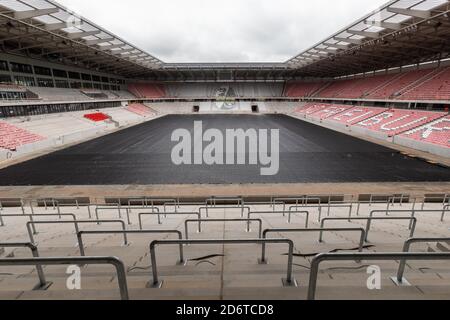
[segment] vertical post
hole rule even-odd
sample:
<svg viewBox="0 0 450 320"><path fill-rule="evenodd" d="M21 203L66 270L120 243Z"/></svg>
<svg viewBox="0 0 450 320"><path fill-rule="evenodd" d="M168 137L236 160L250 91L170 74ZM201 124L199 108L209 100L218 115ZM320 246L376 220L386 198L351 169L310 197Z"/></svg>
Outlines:
<svg viewBox="0 0 450 320"><path fill-rule="evenodd" d="M159 284L157 267L156 263L156 259L155 244L153 241L150 245L151 264L152 270L152 285L153 287L157 287Z"/></svg>
<svg viewBox="0 0 450 320"><path fill-rule="evenodd" d="M82 239L82 235L79 231L77 234L77 237L78 243L80 254L81 256L85 256L84 244Z"/></svg>
<svg viewBox="0 0 450 320"><path fill-rule="evenodd" d="M39 287L42 288L46 287L47 285L47 283L44 272L43 271L42 265L36 265L36 269L38 276L40 284ZM32 244L31 247L32 254L34 258L39 258L39 254L38 250L36 246Z"/></svg>

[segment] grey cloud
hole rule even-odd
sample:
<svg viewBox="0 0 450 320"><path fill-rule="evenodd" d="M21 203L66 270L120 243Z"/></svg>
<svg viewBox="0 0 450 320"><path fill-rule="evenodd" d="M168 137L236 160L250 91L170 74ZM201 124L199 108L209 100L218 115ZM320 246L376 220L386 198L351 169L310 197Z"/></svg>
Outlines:
<svg viewBox="0 0 450 320"><path fill-rule="evenodd" d="M100 0L58 0L64 5L144 50L167 62L213 62L284 61L306 49L383 4L386 0L373 0L369 1L353 0L231 0L224 1L214 0L128 0L124 6L124 1Z"/></svg>

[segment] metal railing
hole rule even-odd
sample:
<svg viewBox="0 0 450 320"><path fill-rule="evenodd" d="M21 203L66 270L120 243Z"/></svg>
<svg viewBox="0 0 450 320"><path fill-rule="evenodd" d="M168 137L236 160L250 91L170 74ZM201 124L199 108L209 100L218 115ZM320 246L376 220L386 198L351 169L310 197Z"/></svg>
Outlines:
<svg viewBox="0 0 450 320"><path fill-rule="evenodd" d="M406 241L403 248L403 252L407 253L408 252L410 251L411 244L418 243L439 242L444 241L450 241L450 237L443 237L441 238L411 238ZM406 279L405 280L403 276L404 274L407 261L406 259L401 259L396 279L394 276L393 281L399 285L403 285L408 283Z"/></svg>
<svg viewBox="0 0 450 320"><path fill-rule="evenodd" d="M69 216L73 218L73 221L76 221L76 217L74 214L68 213L64 213L66 214L37 214L39 215L33 214L12 214L0 215L0 219L3 223L3 218L14 217L28 217L30 221L34 221L34 218L37 217L51 217L56 216L60 217ZM36 234L38 234L37 233L33 224L33 233ZM4 222L1 226L5 226Z"/></svg>
<svg viewBox="0 0 450 320"><path fill-rule="evenodd" d="M299 214L306 214L305 228L308 228L309 226L310 212L306 210L298 211L299 210L293 211L292 210L293 208L297 209L299 208L303 208L300 206L294 206L289 208L288 219L287 223L288 221L289 225L292 221L292 216L293 212L295 214L301 213Z"/></svg>
<svg viewBox="0 0 450 320"><path fill-rule="evenodd" d="M366 231L362 228L326 228L304 229L278 229L268 229L264 230L262 238L266 240L269 233L299 233L322 232L357 232L361 234L359 244L359 252L363 252L366 235ZM266 245L264 242L262 245L262 250L260 262L262 264L266 264L268 261L266 257Z"/></svg>
<svg viewBox="0 0 450 320"><path fill-rule="evenodd" d="M41 203L44 204L44 207L47 212L49 205L48 206L49 201L53 210L57 210L58 214L61 214L61 210L58 201L54 199L32 199L29 201L30 211L31 209L31 214L36 214L34 204L36 204L36 208L39 208Z"/></svg>
<svg viewBox="0 0 450 320"><path fill-rule="evenodd" d="M96 206L95 210L95 214L96 220L99 220L99 211L116 210L118 211L118 218L121 219L122 219L122 212L121 214L122 207L120 206L115 207L101 206ZM131 223L128 210L126 210L127 217L127 221L130 226Z"/></svg>
<svg viewBox="0 0 450 320"><path fill-rule="evenodd" d="M100 223L117 223L121 225L122 226L122 230L125 231L126 229L125 223L121 220L76 220L74 221L29 221L26 225L29 237L30 238L30 242L35 243L31 226L33 226L37 224L73 224L75 228L75 232L77 235L80 230L79 229L79 224ZM126 244L128 243L126 234L124 234L124 243Z"/></svg>
<svg viewBox="0 0 450 320"><path fill-rule="evenodd" d="M24 200L22 199L18 199L16 200L0 200L0 211L2 211L6 208L8 208L4 206L10 204L14 204L18 203L21 205L19 205L23 214L25 214L25 207Z"/></svg>
<svg viewBox="0 0 450 320"><path fill-rule="evenodd" d="M317 282L318 274L320 263L327 261L352 261L375 260L383 260L387 261L406 260L450 260L450 253L324 253L318 255L312 260L308 292L308 300L315 300L316 296Z"/></svg>
<svg viewBox="0 0 450 320"><path fill-rule="evenodd" d="M237 202L230 205L243 206L244 204L244 199L241 197L212 197L207 199L206 198L205 204L206 202L206 206L214 206L214 208L217 204L217 202Z"/></svg>
<svg viewBox="0 0 450 320"><path fill-rule="evenodd" d="M301 207L305 208L306 207L311 207L308 205L312 204L308 201L313 201L317 202L317 206L311 206L313 207L317 207L321 208L321 198L304 196L305 197L293 197L273 198L273 209L275 212L276 208L275 202L282 202L283 204L283 209L282 211L286 212L286 202L295 202L295 206L299 207L301 202Z"/></svg>
<svg viewBox="0 0 450 320"><path fill-rule="evenodd" d="M365 241L368 242L368 238L371 227L371 224L373 220L407 220L411 222L412 222L411 228L410 237L413 237L414 235L417 223L417 218L413 217L353 217L349 219L347 218L324 218L322 219L320 228L324 228L325 226L325 222L328 221L346 221L350 222L354 220L367 220L366 228L365 229L366 233L366 237ZM323 238L323 232L321 232L320 235L319 241L321 242Z"/></svg>
<svg viewBox="0 0 450 320"><path fill-rule="evenodd" d="M209 216L209 210L226 209L240 209L241 211L241 217L244 217L245 213L244 212L246 209L248 213L249 212L251 211L251 208L247 206L240 205L238 206L209 206L199 207L199 212L201 216L203 211L205 211L207 219Z"/></svg>
<svg viewBox="0 0 450 320"><path fill-rule="evenodd" d="M286 215L286 211L249 211L247 217L249 219L251 219L252 215L264 215L279 214L283 214L283 217L287 216ZM309 211L308 211L302 210L304 211L295 211L292 213L301 213L306 214L306 227L310 226L309 225ZM249 224L247 230L249 233L250 227L250 225Z"/></svg>
<svg viewBox="0 0 450 320"><path fill-rule="evenodd" d="M40 258L18 259L0 259L0 266L32 266L55 265L70 265L74 264L85 265L104 265L102 264L112 265L115 267L120 291L120 295L122 300L129 300L128 286L127 283L125 267L122 261L115 257L53 257L51 258Z"/></svg>
<svg viewBox="0 0 450 320"><path fill-rule="evenodd" d="M30 249L33 257L35 258L39 258L39 253L38 248L35 244L31 243L0 243L0 247L7 248L22 248L22 247ZM41 265L36 265L36 270L39 280L39 284L32 290L45 290L52 284L51 282L47 282Z"/></svg>
<svg viewBox="0 0 450 320"><path fill-rule="evenodd" d="M175 230L124 230L126 231L120 230L99 230L97 231L79 231L77 234L78 244L81 256L85 256L85 248L83 240L83 235L91 235L112 234L174 234L178 235L179 240L182 240L183 238L182 232ZM180 244L179 247L180 257L180 261L184 261L183 245ZM124 245L128 245L125 242Z"/></svg>
<svg viewBox="0 0 450 320"><path fill-rule="evenodd" d="M411 213L411 217L415 217L417 212L418 213L423 213L427 212L430 213L434 212L438 213L442 213L441 218L441 222L444 222L445 214L450 211L444 207L444 209L442 210L429 210L423 209L425 210L420 209L402 210L375 210L371 211L369 216L372 217L376 213L385 213L388 215L391 213ZM410 227L411 229L411 224Z"/></svg>
<svg viewBox="0 0 450 320"><path fill-rule="evenodd" d="M139 227L142 231L143 227L142 216L149 215L157 215L158 217L158 224L161 224L160 215L159 211L158 213L152 212L153 213L146 212L142 212L138 214L139 223ZM177 216L175 215L188 216L195 215L197 216L199 220L201 220L201 216L199 212L176 212L172 213L168 213L168 216ZM201 225L199 222L199 232L201 232Z"/></svg>
<svg viewBox="0 0 450 320"><path fill-rule="evenodd" d="M203 239L201 240L156 240L150 243L150 250L152 270L152 280L149 284L150 287L161 288L163 282L159 280L158 275L156 256L156 247L160 245L198 245L221 244L261 244L265 243L282 244L288 244L289 247L287 269L287 274L286 278L281 280L284 286L297 286L297 281L292 277L293 269L293 257L294 245L292 240L288 239L221 239L211 240Z"/></svg>
<svg viewBox="0 0 450 320"><path fill-rule="evenodd" d="M260 239L262 236L262 225L263 223L261 219L188 219L184 221L185 231L185 239L189 239L189 231L188 227L189 223L194 223L201 224L205 223L226 222L246 222L247 225L252 222L257 222L259 223L258 236ZM245 231L250 232L248 229Z"/></svg>

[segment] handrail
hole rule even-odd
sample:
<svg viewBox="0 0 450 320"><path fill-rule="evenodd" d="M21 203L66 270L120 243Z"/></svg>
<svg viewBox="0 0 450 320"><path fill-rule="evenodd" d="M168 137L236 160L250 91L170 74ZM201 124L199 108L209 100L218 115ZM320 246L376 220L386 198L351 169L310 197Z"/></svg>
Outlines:
<svg viewBox="0 0 450 320"><path fill-rule="evenodd" d="M291 206L293 207L289 207L288 220L287 222L290 224L291 222L291 218L293 213L302 213L306 214L306 217L305 228L307 228L309 227L309 223L310 213L308 210L298 211L293 211L290 209L294 208L296 209L301 208L305 208L301 206Z"/></svg>
<svg viewBox="0 0 450 320"><path fill-rule="evenodd" d="M34 258L39 258L39 253L38 248L35 244L31 243L0 243L0 247L8 248L6 247L12 248L25 247L30 249L32 254ZM43 271L42 266L38 265L36 265L36 270L38 275L39 281L39 285L38 285L33 289L36 290L46 290L52 283L46 281L45 275Z"/></svg>
<svg viewBox="0 0 450 320"><path fill-rule="evenodd" d="M327 214L330 215L330 212L331 208L349 208L349 217L353 216L352 215L353 208L353 204L344 204L338 203L340 204L330 205L332 204L324 205L318 205L298 206L291 206L289 209L291 214L291 209L293 208L297 209L298 208L302 208L309 207L318 208L319 215L318 216L318 220L320 223L322 216L322 208L328 208Z"/></svg>
<svg viewBox="0 0 450 320"><path fill-rule="evenodd" d="M450 260L450 253L350 253L323 253L318 255L312 260L308 292L308 300L315 300L316 294L317 280L320 263L326 261L351 261L374 260L387 260L387 261L404 259L411 260Z"/></svg>
<svg viewBox="0 0 450 320"><path fill-rule="evenodd" d="M158 224L161 224L160 218L159 220L160 214L158 210L158 213L152 212L153 213L146 212L142 212L138 214L139 223L139 227L141 230L143 229L142 216L149 215L158 215ZM192 215L196 215L200 221L201 217L201 216L199 212L173 212L175 213L170 213L167 215L185 215L189 216ZM199 232L201 232L201 224L199 224Z"/></svg>
<svg viewBox="0 0 450 320"><path fill-rule="evenodd" d="M116 223L121 224L123 230L125 231L126 229L125 223L121 220L76 220L74 221L31 221L27 222L26 226L28 231L29 238L32 243L35 243L33 235L31 230L31 226L33 226L37 224L72 224L74 225L76 234L80 231L78 225L80 224L97 223L97 224L104 223ZM126 234L124 234L124 243L126 244L128 243Z"/></svg>
<svg viewBox="0 0 450 320"><path fill-rule="evenodd" d="M368 242L368 238L371 226L371 221L376 220L405 220L412 221L410 236L411 237L415 236L414 235L417 223L417 218L413 217L353 217L349 219L347 218L323 218L321 221L321 228L324 228L326 220L327 221L341 221L346 220L350 222L353 220L367 220L367 224L365 229L366 231L366 237L365 241ZM321 231L319 241L322 241L323 237L323 233Z"/></svg>
<svg viewBox="0 0 450 320"><path fill-rule="evenodd" d="M239 206L244 205L244 201L243 197L212 197L205 200L206 206L210 206L210 202L212 206L216 206L217 202L218 201L223 202L233 202L233 201L237 202L238 207Z"/></svg>
<svg viewBox="0 0 450 320"><path fill-rule="evenodd" d="M96 206L95 211L96 220L99 220L99 215L98 211L101 210L118 210L118 215L119 219L123 219L122 218L121 210L122 206L113 207L103 206ZM131 225L130 216L129 217L129 212L130 211L126 210L127 217L127 221L129 225Z"/></svg>
<svg viewBox="0 0 450 320"><path fill-rule="evenodd" d="M268 229L264 230L262 238L266 240L269 233L297 233L320 232L325 232L323 231L330 232L357 232L361 233L359 245L359 252L363 252L366 236L366 232L364 228L323 228L301 229L283 229ZM266 252L266 245L264 242L262 245L262 251L260 263L265 264L267 263Z"/></svg>
<svg viewBox="0 0 450 320"><path fill-rule="evenodd" d="M96 231L79 231L77 234L78 244L81 256L85 256L84 245L82 237L83 235L102 234L177 234L179 239L182 240L183 238L182 232L177 230L100 230ZM180 244L179 248L180 254L180 261L184 261L183 245Z"/></svg>
<svg viewBox="0 0 450 320"><path fill-rule="evenodd" d="M150 243L150 250L152 270L152 282L148 283L150 287L160 288L162 285L162 281L159 281L158 276L156 256L156 246L161 245L192 245L215 244L258 244L267 243L288 244L289 248L287 270L287 274L286 278L282 280L284 286L297 286L297 281L292 277L293 269L293 258L294 244L292 240L288 239L221 239L211 240L203 239L201 240L156 240Z"/></svg>
<svg viewBox="0 0 450 320"><path fill-rule="evenodd" d="M20 203L20 207L23 214L25 214L25 207L24 200L21 198L17 200L1 200L0 198L0 211L3 211L5 207L4 208L4 204L13 203L21 202Z"/></svg>
<svg viewBox="0 0 450 320"><path fill-rule="evenodd" d="M203 210L204 211L206 212L206 217L209 217L209 210L224 209L241 209L241 217L245 216L244 215L244 210L247 210L247 212L251 211L251 208L247 206L241 205L237 205L239 206L219 206L209 207L207 206L201 207L200 206L198 210L201 216Z"/></svg>
<svg viewBox="0 0 450 320"><path fill-rule="evenodd" d="M31 220L29 221L34 221L33 218L34 217L49 217L56 216L60 217L60 218L64 216L68 216L72 217L75 222L77 220L75 214L67 213L65 214L14 214L0 215L0 219L3 223L3 216L4 218L11 217L27 217ZM38 234L37 233L35 228L33 224L33 233L36 234ZM1 224L0 226L5 226L5 224Z"/></svg>
<svg viewBox="0 0 450 320"><path fill-rule="evenodd" d="M38 266L47 265L61 265L84 264L96 264L100 265L103 264L113 265L116 270L121 299L124 300L129 300L128 287L127 283L125 267L122 261L115 257L54 257L50 258L40 258L18 259L0 259L0 266L23 266L34 265Z"/></svg>
<svg viewBox="0 0 450 320"><path fill-rule="evenodd" d="M247 222L247 224L251 222L257 222L259 223L258 236L260 239L262 236L262 223L263 225L262 219L188 219L184 221L185 229L185 239L189 239L188 224L193 222L203 224L203 223L222 222ZM251 231L246 231L249 232Z"/></svg>
<svg viewBox="0 0 450 320"><path fill-rule="evenodd" d="M407 253L410 249L411 245L415 243L431 242L450 241L450 237L443 237L441 238L411 238L406 241L403 248L403 252ZM401 284L406 282L406 280L403 276L405 271L406 263L406 259L401 259L400 264L398 271L396 280L398 284Z"/></svg>
<svg viewBox="0 0 450 320"><path fill-rule="evenodd" d="M30 202L30 209L32 214L35 214L35 212L33 204L36 203L38 209L39 207L39 202L43 202L46 211L48 208L47 202L50 201L54 210L56 209L59 215L60 214L61 214L60 206L58 201L54 199L31 199Z"/></svg>
<svg viewBox="0 0 450 320"><path fill-rule="evenodd" d="M294 201L296 202L296 206L300 206L300 201L302 201L302 203L301 207L306 207L311 204L307 201L312 200L317 201L317 205L320 207L322 203L321 202L321 198L317 197L311 197L306 196L302 197L286 197L274 198L273 201L274 203L278 201L283 202L283 211L286 211L286 201ZM275 209L275 204L273 207L274 211Z"/></svg>
<svg viewBox="0 0 450 320"><path fill-rule="evenodd" d="M285 217L287 211L249 211L247 217L249 219L251 219L251 216L254 215L263 215L268 214L266 215L273 214L283 214L283 217ZM306 222L306 229L309 225L309 211L303 210L305 211L296 211L293 213L305 213L307 217ZM248 225L247 231L249 231L250 226Z"/></svg>
<svg viewBox="0 0 450 320"><path fill-rule="evenodd" d="M445 214L450 211L444 207L444 209L442 210L432 210L420 209L416 209L406 210L408 209L402 210L373 210L371 211L369 216L372 217L376 213L387 213L385 214L394 213L411 213L411 217L415 217L416 213L433 212L437 212L442 213L441 218L441 222L445 221L444 220ZM410 227L411 229L411 224Z"/></svg>

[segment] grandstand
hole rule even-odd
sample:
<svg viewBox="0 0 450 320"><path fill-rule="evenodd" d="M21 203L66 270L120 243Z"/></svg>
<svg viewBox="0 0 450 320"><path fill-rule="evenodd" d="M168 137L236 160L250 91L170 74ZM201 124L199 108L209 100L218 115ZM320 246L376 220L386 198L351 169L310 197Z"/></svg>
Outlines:
<svg viewBox="0 0 450 320"><path fill-rule="evenodd" d="M289 60L271 63L167 63L52 0L9 0L0 2L0 239L0 300L107 300L111 299L178 300L248 300L361 299L450 300L450 169L450 0L393 0ZM67 266L83 265L81 288L67 289ZM381 269L381 290L367 288L367 272L375 265ZM190 139L183 140L182 161L174 160L175 149L183 134ZM270 167L279 170L273 175L262 173ZM237 143L227 141L234 131Z"/></svg>

